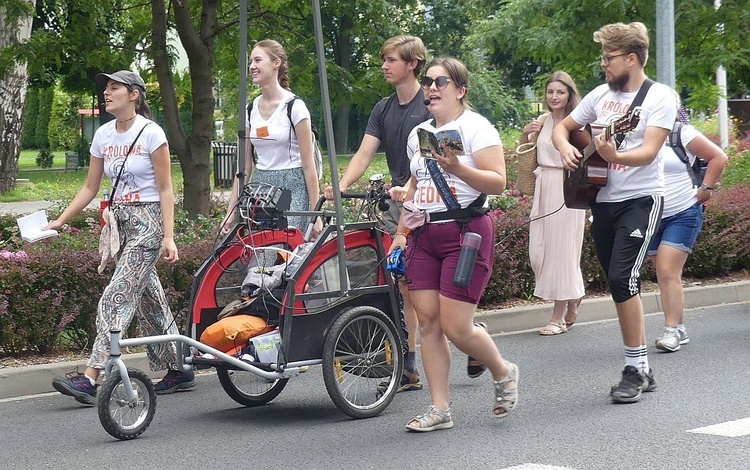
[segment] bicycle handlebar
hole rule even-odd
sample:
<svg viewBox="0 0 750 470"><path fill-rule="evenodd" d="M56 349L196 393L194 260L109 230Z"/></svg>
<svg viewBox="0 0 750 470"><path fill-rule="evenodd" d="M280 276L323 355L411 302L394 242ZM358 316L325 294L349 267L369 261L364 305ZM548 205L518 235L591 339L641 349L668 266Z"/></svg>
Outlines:
<svg viewBox="0 0 750 470"><path fill-rule="evenodd" d="M389 194L386 192L379 194L373 194L370 192L364 192L360 193L341 193L340 195L342 199L361 199L366 200L371 199L373 203L385 199L391 199ZM320 211L324 203L329 200L335 200L333 199L327 199L323 194L317 202L314 211Z"/></svg>

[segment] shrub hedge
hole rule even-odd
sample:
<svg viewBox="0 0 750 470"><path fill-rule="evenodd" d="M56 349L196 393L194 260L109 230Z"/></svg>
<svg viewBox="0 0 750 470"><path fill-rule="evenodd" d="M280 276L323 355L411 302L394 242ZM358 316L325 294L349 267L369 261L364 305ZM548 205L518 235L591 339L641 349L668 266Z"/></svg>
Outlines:
<svg viewBox="0 0 750 470"><path fill-rule="evenodd" d="M0 216L0 236L4 241L0 257L0 355L13 355L26 352L44 353L58 345L84 350L89 348L94 338L94 326L97 303L113 269L102 275L97 274L99 219L98 210L86 211L71 222L70 229L59 236L33 244L25 244L21 241L14 216ZM740 184L716 192L706 212L703 230L685 268L685 275L698 278L719 275L750 268L750 185ZM491 199L496 227L496 241L494 271L482 300L482 307L488 307L512 298L530 298L533 292L534 280L528 257L528 218L531 202L510 188L504 195ZM157 270L180 328L185 325L193 276L205 258L212 252L219 223L217 218L189 219L179 210L175 220L181 259L175 264L157 263ZM581 264L588 291L602 291L606 286L606 279L597 261L587 221ZM645 279L655 280L653 268L647 265L643 275ZM225 211L216 200L213 213L221 214ZM132 328L129 334L138 334Z"/></svg>
<svg viewBox="0 0 750 470"><path fill-rule="evenodd" d="M100 258L98 254L99 210L87 210L71 221L69 229L54 237L32 244L25 243L20 239L15 216L0 216L0 234L5 242L0 253L0 356L27 353L46 353L58 345L78 350L90 349L94 339L96 311L99 299L112 274L113 264L100 276L97 271ZM176 231L182 234L177 242L180 249L180 260L173 265L157 262L157 270L177 323L181 327L186 324L190 288L193 276L202 262L213 250L217 224L207 218L189 219L181 212L176 218ZM136 321L128 334L137 334Z"/></svg>

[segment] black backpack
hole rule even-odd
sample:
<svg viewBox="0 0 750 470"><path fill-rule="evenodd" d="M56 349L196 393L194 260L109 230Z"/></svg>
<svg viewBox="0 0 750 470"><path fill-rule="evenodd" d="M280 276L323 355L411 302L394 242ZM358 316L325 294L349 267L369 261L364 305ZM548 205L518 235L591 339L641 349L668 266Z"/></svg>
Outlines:
<svg viewBox="0 0 750 470"><path fill-rule="evenodd" d="M322 154L319 143L319 132L311 119L311 129L313 136L313 142L314 154L318 178L321 179L323 171L323 165ZM296 135L296 130L292 118L292 109L294 101L300 99L296 94L286 103L287 111L287 116L290 123L290 130ZM253 108L254 100L251 100L247 107L247 127L250 128L250 115Z"/></svg>
<svg viewBox="0 0 750 470"><path fill-rule="evenodd" d="M706 161L697 156L696 157L693 164L690 166L689 158L682 142L681 136L681 132L683 125L681 121L676 121L670 134L667 141L668 145L672 148L675 153L685 164L694 186L697 187L701 185L706 171L707 165Z"/></svg>

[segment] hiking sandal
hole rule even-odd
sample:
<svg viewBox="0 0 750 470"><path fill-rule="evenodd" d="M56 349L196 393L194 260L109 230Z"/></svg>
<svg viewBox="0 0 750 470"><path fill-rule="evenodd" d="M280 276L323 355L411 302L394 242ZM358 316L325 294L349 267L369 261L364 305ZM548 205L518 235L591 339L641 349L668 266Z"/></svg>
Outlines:
<svg viewBox="0 0 750 470"><path fill-rule="evenodd" d="M452 428L453 424L450 409L446 410L440 410L432 404L427 412L423 415L419 415L412 419L406 426L407 430L418 432L427 432L436 430Z"/></svg>
<svg viewBox="0 0 750 470"><path fill-rule="evenodd" d="M506 376L502 380L493 381L495 393L493 412L497 418L505 417L514 410L518 403L519 398L518 391L518 384L520 376L518 366L510 362L506 362L509 370ZM507 382L513 382L515 385L509 386Z"/></svg>

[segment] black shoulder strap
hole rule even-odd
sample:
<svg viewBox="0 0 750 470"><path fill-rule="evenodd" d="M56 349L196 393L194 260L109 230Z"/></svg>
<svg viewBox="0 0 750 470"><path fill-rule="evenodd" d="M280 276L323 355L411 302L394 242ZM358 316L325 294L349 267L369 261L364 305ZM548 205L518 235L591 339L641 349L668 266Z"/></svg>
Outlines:
<svg viewBox="0 0 750 470"><path fill-rule="evenodd" d="M292 120L292 113L293 105L294 101L301 98L295 94L287 103L287 115L290 125L296 136L296 129L294 124ZM320 141L319 131L318 130L312 121L312 116L310 117L311 131L315 141Z"/></svg>
<svg viewBox="0 0 750 470"><path fill-rule="evenodd" d="M287 101L287 116L292 130L295 134L296 136L296 130L294 124L292 120L292 112L293 104L295 100L299 99L298 95L294 95L291 99Z"/></svg>
<svg viewBox="0 0 750 470"><path fill-rule="evenodd" d="M668 142L669 146L673 149L679 158L685 163L689 165L689 160L681 138L681 132L683 125L680 121L676 121L671 132L670 133L668 138Z"/></svg>
<svg viewBox="0 0 750 470"><path fill-rule="evenodd" d="M671 132L670 133L667 142L674 152L686 166L687 172L691 179L694 186L699 186L702 178L699 179L697 172L700 173L700 171L695 169L693 165L691 165L689 157L682 141L681 132L683 125L681 121L676 121ZM697 163L700 168L699 158L696 156L694 164Z"/></svg>
<svg viewBox="0 0 750 470"><path fill-rule="evenodd" d="M629 109L632 110L638 107L642 104L645 97L652 84L654 83L652 79L647 78L642 84ZM616 141L618 149L625 137L625 134L618 134L616 137Z"/></svg>
<svg viewBox="0 0 750 470"><path fill-rule="evenodd" d="M641 105L649 89L654 82L651 79L647 78L642 84L636 96L630 106L630 109L633 109Z"/></svg>

